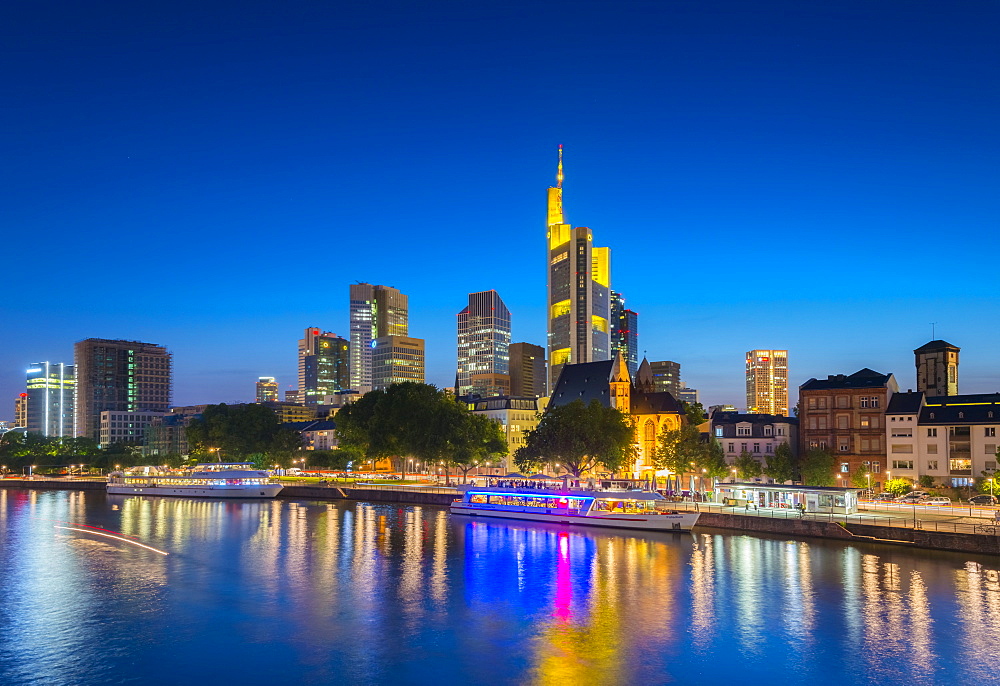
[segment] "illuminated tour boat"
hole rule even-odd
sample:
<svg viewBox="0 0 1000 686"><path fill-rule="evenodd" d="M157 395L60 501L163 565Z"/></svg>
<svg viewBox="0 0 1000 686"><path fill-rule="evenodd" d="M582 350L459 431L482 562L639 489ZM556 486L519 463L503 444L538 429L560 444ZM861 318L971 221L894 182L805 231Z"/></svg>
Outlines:
<svg viewBox="0 0 1000 686"><path fill-rule="evenodd" d="M659 493L647 491L615 491L490 487L470 487L462 499L451 504L451 513L459 515L491 517L576 525L668 531L687 531L694 527L699 517L698 512L679 512L671 510L668 501Z"/></svg>
<svg viewBox="0 0 1000 686"><path fill-rule="evenodd" d="M116 472L110 475L107 486L107 494L124 495L140 494L162 496L224 498L274 498L284 487L272 481L267 471L253 469L251 463L210 463L196 465L192 471L187 473L162 473L139 475Z"/></svg>

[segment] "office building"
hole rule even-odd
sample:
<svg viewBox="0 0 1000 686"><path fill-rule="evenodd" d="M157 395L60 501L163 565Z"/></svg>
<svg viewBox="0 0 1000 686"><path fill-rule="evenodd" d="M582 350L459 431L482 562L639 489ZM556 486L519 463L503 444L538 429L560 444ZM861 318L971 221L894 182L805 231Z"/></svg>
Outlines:
<svg viewBox="0 0 1000 686"><path fill-rule="evenodd" d="M347 389L350 383L349 364L349 345L348 341L330 332L323 332L319 329L310 327L305 330L303 338L298 341L299 400L307 405L320 405L324 396Z"/></svg>
<svg viewBox="0 0 1000 686"><path fill-rule="evenodd" d="M787 350L751 350L746 353L746 408L748 413L754 413L789 416Z"/></svg>
<svg viewBox="0 0 1000 686"><path fill-rule="evenodd" d="M839 474L843 479L863 466L872 473L872 486L880 485L886 464L885 412L892 398L898 391L898 386L892 374L883 374L866 368L849 375L831 375L824 379L810 379L799 387L799 432L801 453L814 449L821 449L832 453L837 461Z"/></svg>
<svg viewBox="0 0 1000 686"><path fill-rule="evenodd" d="M27 431L53 437L73 437L75 380L75 371L73 366L62 363L41 362L33 364L27 371L26 380L28 398L27 413Z"/></svg>
<svg viewBox="0 0 1000 686"><path fill-rule="evenodd" d="M377 338L387 336L408 336L408 297L395 288L364 283L350 284L350 388L365 393L373 388L373 341Z"/></svg>
<svg viewBox="0 0 1000 686"><path fill-rule="evenodd" d="M374 389L384 389L395 383L410 382L423 383L425 378L424 340L402 336L385 336L374 339L372 362L372 382Z"/></svg>
<svg viewBox="0 0 1000 686"><path fill-rule="evenodd" d="M460 396L476 395L482 397L510 394L510 375L509 352L511 336L511 318L509 310L495 290L469 294L467 306L457 315L457 391Z"/></svg>
<svg viewBox="0 0 1000 686"><path fill-rule="evenodd" d="M560 145L556 187L549 187L547 200L548 328L549 387L553 389L564 365L586 363L611 359L610 321L610 248L594 247L590 229L586 227L574 227L565 222L562 197L563 165Z"/></svg>
<svg viewBox="0 0 1000 686"><path fill-rule="evenodd" d="M679 388L676 398L680 401L689 404L699 403L699 391L696 389L688 387Z"/></svg>
<svg viewBox="0 0 1000 686"><path fill-rule="evenodd" d="M625 298L618 292L610 291L610 310L611 340L612 350L620 351L631 375L635 377L638 367L638 313L625 307Z"/></svg>
<svg viewBox="0 0 1000 686"><path fill-rule="evenodd" d="M15 399L15 416L14 423L12 428L26 428L28 420L28 394L26 393L20 393Z"/></svg>
<svg viewBox="0 0 1000 686"><path fill-rule="evenodd" d="M516 397L543 397L547 396L545 349L541 346L523 342L511 344L509 349L511 389L510 395Z"/></svg>
<svg viewBox="0 0 1000 686"><path fill-rule="evenodd" d="M917 380L917 390L930 397L958 395L958 369L960 348L942 340L934 340L914 350Z"/></svg>
<svg viewBox="0 0 1000 686"><path fill-rule="evenodd" d="M275 377L259 377L256 386L256 403L273 402L279 400L278 391L279 386Z"/></svg>
<svg viewBox="0 0 1000 686"><path fill-rule="evenodd" d="M650 363L650 371L654 381L654 385L657 391L661 391L670 392L675 398L679 398L679 392L683 386L680 378L681 364L671 361L654 361Z"/></svg>
<svg viewBox="0 0 1000 686"><path fill-rule="evenodd" d="M267 407L273 411L281 423L311 421L318 418L317 406L309 406L299 403L286 400L262 403Z"/></svg>
<svg viewBox="0 0 1000 686"><path fill-rule="evenodd" d="M99 339L86 339L75 344L74 357L77 381L75 407L75 435L101 440L101 413L108 412L166 413L169 409L171 394L171 355L164 346L135 341Z"/></svg>
<svg viewBox="0 0 1000 686"><path fill-rule="evenodd" d="M303 404L302 399L302 395L298 389L288 389L284 391L284 402L294 404Z"/></svg>
<svg viewBox="0 0 1000 686"><path fill-rule="evenodd" d="M154 420L165 416L166 412L136 411L118 411L106 410L99 413L99 428L98 441L103 448L114 443L128 443L138 445L142 445L149 427Z"/></svg>

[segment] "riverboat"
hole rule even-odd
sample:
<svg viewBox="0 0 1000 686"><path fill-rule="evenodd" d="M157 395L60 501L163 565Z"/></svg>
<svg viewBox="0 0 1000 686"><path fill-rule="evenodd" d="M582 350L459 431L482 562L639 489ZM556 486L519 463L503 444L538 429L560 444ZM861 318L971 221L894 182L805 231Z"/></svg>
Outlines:
<svg viewBox="0 0 1000 686"><path fill-rule="evenodd" d="M700 514L696 512L680 512L670 509L668 501L660 493L648 491L617 491L484 487L470 487L462 499L451 503L451 513L458 515L503 518L575 525L667 531L690 531L695 525Z"/></svg>
<svg viewBox="0 0 1000 686"><path fill-rule="evenodd" d="M196 465L192 471L184 473L130 474L116 472L109 476L107 487L108 494L119 495L145 495L191 497L226 498L273 498L283 489L282 484L273 482L267 471L253 469L251 463L210 463Z"/></svg>

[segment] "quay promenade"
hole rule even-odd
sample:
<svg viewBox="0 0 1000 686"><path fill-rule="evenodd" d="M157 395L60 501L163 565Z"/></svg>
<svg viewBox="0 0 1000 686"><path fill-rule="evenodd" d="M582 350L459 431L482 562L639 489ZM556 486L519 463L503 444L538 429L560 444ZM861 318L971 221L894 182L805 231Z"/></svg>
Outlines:
<svg viewBox="0 0 1000 686"><path fill-rule="evenodd" d="M670 508L701 513L697 527L796 537L813 537L884 543L909 547L1000 555L1000 522L995 518L996 508L899 506L862 502L860 512L851 515L804 513L789 509L761 508L755 510L702 502L672 502ZM455 487L390 484L363 484L315 483L292 485L286 483L278 498L293 500L346 500L430 505L446 507L461 496L461 491ZM99 477L0 479L0 488L48 490L105 490L106 479Z"/></svg>

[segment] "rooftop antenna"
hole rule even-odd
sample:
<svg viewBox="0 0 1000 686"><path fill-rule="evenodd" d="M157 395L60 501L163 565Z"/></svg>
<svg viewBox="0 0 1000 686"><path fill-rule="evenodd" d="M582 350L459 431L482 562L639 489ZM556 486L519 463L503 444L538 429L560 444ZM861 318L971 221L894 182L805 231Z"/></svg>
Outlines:
<svg viewBox="0 0 1000 686"><path fill-rule="evenodd" d="M559 146L558 158L557 179L557 188L561 188L564 177L563 170L563 147L561 143Z"/></svg>
<svg viewBox="0 0 1000 686"><path fill-rule="evenodd" d="M932 340L936 340L935 332L935 328L936 322L931 322L933 323L930 323L932 327Z"/></svg>

